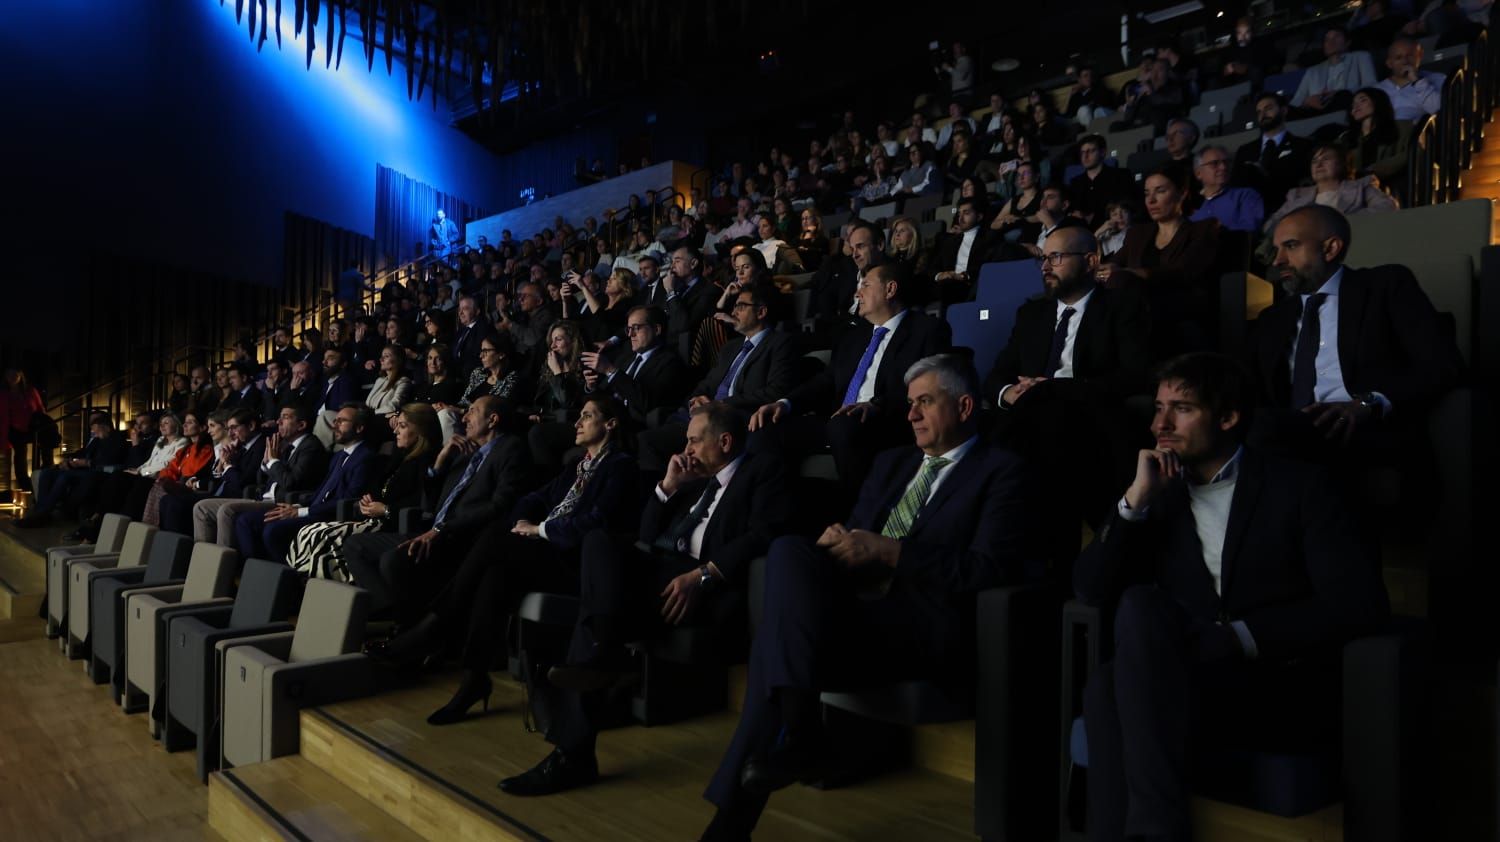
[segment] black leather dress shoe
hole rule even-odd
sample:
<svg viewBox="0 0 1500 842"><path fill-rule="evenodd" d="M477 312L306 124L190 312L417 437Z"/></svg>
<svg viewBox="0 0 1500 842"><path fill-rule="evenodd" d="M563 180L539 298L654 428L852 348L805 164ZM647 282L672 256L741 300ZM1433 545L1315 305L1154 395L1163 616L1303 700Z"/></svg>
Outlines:
<svg viewBox="0 0 1500 842"><path fill-rule="evenodd" d="M512 795L525 796L548 795L595 783L599 778L596 758L592 755L574 757L566 755L559 749L555 749L543 761L523 774L502 780L498 785L501 790Z"/></svg>
<svg viewBox="0 0 1500 842"><path fill-rule="evenodd" d="M822 741L809 738L790 739L747 761L741 773L741 784L748 793L767 794L808 778L817 771L818 764L822 757Z"/></svg>

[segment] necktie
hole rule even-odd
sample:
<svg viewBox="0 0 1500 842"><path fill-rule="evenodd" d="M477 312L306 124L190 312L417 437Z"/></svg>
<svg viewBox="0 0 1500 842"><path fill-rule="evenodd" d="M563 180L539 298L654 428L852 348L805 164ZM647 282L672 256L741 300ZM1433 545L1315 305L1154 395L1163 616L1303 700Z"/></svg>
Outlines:
<svg viewBox="0 0 1500 842"><path fill-rule="evenodd" d="M324 481L322 487L316 496L315 503L322 503L327 501L334 491L338 476L349 455L349 451L343 451L337 455L337 458Z"/></svg>
<svg viewBox="0 0 1500 842"><path fill-rule="evenodd" d="M678 552L689 552L691 536L700 523L704 520L720 489L720 485L716 477L709 479L699 499L684 517L674 525L658 544L667 549Z"/></svg>
<svg viewBox="0 0 1500 842"><path fill-rule="evenodd" d="M644 357L637 355L628 368L626 372L627 377L629 377L633 380L639 371L644 361Z"/></svg>
<svg viewBox="0 0 1500 842"><path fill-rule="evenodd" d="M863 354L851 379L843 399L842 406L847 406L857 402L859 394L867 376L875 355L881 344L883 337L890 331L882 326L874 329L869 343Z"/></svg>
<svg viewBox="0 0 1500 842"><path fill-rule="evenodd" d="M940 457L929 457L924 462L915 481L910 485L888 517L881 531L882 536L899 539L906 537L925 503L940 470L950 464L950 460Z"/></svg>
<svg viewBox="0 0 1500 842"><path fill-rule="evenodd" d="M1278 147L1274 140L1267 139L1263 144L1261 158L1261 163L1263 167L1269 169L1275 160L1277 155Z"/></svg>
<svg viewBox="0 0 1500 842"><path fill-rule="evenodd" d="M438 511L434 521L434 526L440 526L444 521L446 514L451 506L466 487L470 483L484 461L485 454L482 450L477 452L472 456L464 473Z"/></svg>
<svg viewBox="0 0 1500 842"><path fill-rule="evenodd" d="M754 344L747 339L743 343L725 376L717 387L714 397L715 401L722 401L730 396L731 389L739 372L745 361L754 348Z"/></svg>
<svg viewBox="0 0 1500 842"><path fill-rule="evenodd" d="M1062 358L1065 348L1070 321L1077 311L1071 307L1065 307L1055 329L1045 368L1044 376L1051 378L1055 376L1057 371L1062 367Z"/></svg>
<svg viewBox="0 0 1500 842"><path fill-rule="evenodd" d="M1302 324L1294 352L1291 396L1293 409L1300 409L1313 403L1316 380L1316 360L1320 342L1320 307L1327 296L1323 292L1309 296L1303 307Z"/></svg>

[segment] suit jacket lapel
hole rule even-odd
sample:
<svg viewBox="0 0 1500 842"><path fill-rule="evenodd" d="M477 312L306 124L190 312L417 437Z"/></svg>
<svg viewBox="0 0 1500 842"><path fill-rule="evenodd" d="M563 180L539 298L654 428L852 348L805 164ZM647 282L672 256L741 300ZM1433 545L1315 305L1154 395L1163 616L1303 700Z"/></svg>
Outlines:
<svg viewBox="0 0 1500 842"><path fill-rule="evenodd" d="M1360 272L1346 268L1341 280L1337 302L1338 345L1339 362L1345 384L1360 382L1357 368L1358 352L1356 346L1369 302L1369 291L1367 286L1360 282Z"/></svg>
<svg viewBox="0 0 1500 842"><path fill-rule="evenodd" d="M1232 500L1221 559L1221 593L1227 595L1231 589L1239 555L1263 485L1262 465L1258 458L1247 450L1242 455L1237 470L1236 486Z"/></svg>
<svg viewBox="0 0 1500 842"><path fill-rule="evenodd" d="M977 442L958 464L953 467L949 474L925 504L920 508L909 532L908 536L917 534L931 517L950 499L957 489L968 485L973 474L980 469L977 465L985 455L984 450Z"/></svg>
<svg viewBox="0 0 1500 842"><path fill-rule="evenodd" d="M1162 505L1164 522L1169 525L1168 559L1180 558L1189 567L1185 571L1187 592L1174 594L1178 600L1200 615L1212 616L1218 612L1219 598L1214 589L1213 580L1204 561L1202 545L1197 533L1186 487L1179 482L1169 493Z"/></svg>
<svg viewBox="0 0 1500 842"><path fill-rule="evenodd" d="M1074 341L1072 360L1072 371L1074 379L1084 379L1091 375L1091 360L1087 352L1093 345L1100 324L1107 318L1108 301L1105 288L1095 289L1087 307L1082 314Z"/></svg>

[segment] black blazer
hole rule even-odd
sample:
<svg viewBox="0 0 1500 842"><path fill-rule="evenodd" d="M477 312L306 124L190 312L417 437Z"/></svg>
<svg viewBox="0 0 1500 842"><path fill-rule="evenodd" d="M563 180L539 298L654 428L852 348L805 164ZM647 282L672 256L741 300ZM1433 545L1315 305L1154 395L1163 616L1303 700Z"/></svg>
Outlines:
<svg viewBox="0 0 1500 842"><path fill-rule="evenodd" d="M276 482L276 502L287 502L290 494L312 491L323 481L329 462L329 454L320 440L309 431L287 457L260 471L260 480L265 487Z"/></svg>
<svg viewBox="0 0 1500 842"><path fill-rule="evenodd" d="M90 468L97 469L104 467L124 464L127 457L128 443L126 438L117 431L111 430L109 434L103 438L91 437L82 449L71 456L88 460Z"/></svg>
<svg viewBox="0 0 1500 842"><path fill-rule="evenodd" d="M1104 166L1096 177L1091 178L1084 172L1069 182L1069 194L1073 208L1083 211L1091 227L1101 226L1106 219L1106 207L1112 201L1133 199L1139 202L1143 188L1135 182L1130 171L1121 167Z"/></svg>
<svg viewBox="0 0 1500 842"><path fill-rule="evenodd" d="M508 513L519 497L530 467L529 449L522 437L501 433L475 477L460 493L448 512L443 524L442 534L467 539L477 534L478 530ZM467 467L471 457L452 459L444 469L440 493L433 500L432 512L436 514L460 480Z"/></svg>
<svg viewBox="0 0 1500 842"><path fill-rule="evenodd" d="M906 370L919 359L950 350L952 345L951 329L946 322L909 308L901 323L887 342L880 365L875 373L876 387L873 402L879 409L897 411L905 407L906 387L903 381ZM794 411L830 412L839 406L873 333L873 326L865 321L862 326L845 334L833 351L829 365L817 375L794 388L787 397Z"/></svg>
<svg viewBox="0 0 1500 842"><path fill-rule="evenodd" d="M488 330L485 323L482 319L467 327L456 323L455 332L450 351L451 355L450 363L458 379L466 379L471 371L480 365L480 347L485 336L492 331Z"/></svg>
<svg viewBox="0 0 1500 842"><path fill-rule="evenodd" d="M690 383L690 373L680 357L667 344L659 344L632 378L627 372L636 355L630 355L618 363L616 374L606 382L601 381L596 388L625 402L632 418L638 424L644 424L648 413L659 407L676 407L684 400Z"/></svg>
<svg viewBox="0 0 1500 842"><path fill-rule="evenodd" d="M1457 383L1462 360L1450 328L1407 268L1396 264L1367 269L1344 268L1338 303L1338 355L1347 390L1352 394L1380 391L1396 407L1426 408ZM1250 346L1252 369L1267 404L1284 407L1291 404L1290 360L1302 307L1300 295L1285 297L1262 312L1252 326Z"/></svg>
<svg viewBox="0 0 1500 842"><path fill-rule="evenodd" d="M339 372L331 384L325 380L319 386L318 396L319 403L318 408L337 412L344 403L356 401L356 378L346 369Z"/></svg>
<svg viewBox="0 0 1500 842"><path fill-rule="evenodd" d="M595 529L603 529L612 533L627 532L639 511L637 500L638 474L634 457L618 448L613 448L594 469L594 473L581 493L572 511L566 516L547 522L547 541L560 550L573 551L579 547L584 536ZM522 519L540 524L552 509L562 502L576 479L580 458L546 484L521 498L507 520L512 524Z"/></svg>
<svg viewBox="0 0 1500 842"><path fill-rule="evenodd" d="M248 410L258 419L264 417L264 400L261 390L252 384L242 393L233 392L225 399L219 408L235 410L244 409Z"/></svg>
<svg viewBox="0 0 1500 842"><path fill-rule="evenodd" d="M971 283L977 283L979 272L982 265L995 259L1002 242L1001 236L996 232L986 227L980 227L968 256L965 266L957 266L957 259L963 236L962 234L945 235L938 246L933 267L934 272L953 271L964 273Z"/></svg>
<svg viewBox="0 0 1500 842"><path fill-rule="evenodd" d="M856 318L848 315L858 278L858 270L852 259L842 254L837 254L825 260L815 274L810 283L812 289L811 314L819 318L840 321Z"/></svg>
<svg viewBox="0 0 1500 842"><path fill-rule="evenodd" d="M1261 193L1267 217L1285 202L1287 192L1310 179L1311 141L1288 132L1277 147L1269 167L1262 165L1262 138L1258 137L1242 145L1236 152L1234 162L1234 183L1238 186L1251 187Z"/></svg>
<svg viewBox="0 0 1500 842"><path fill-rule="evenodd" d="M712 316L721 290L706 278L700 276L690 290L683 292L679 286L678 294L668 299L665 304L665 309L668 316L668 347L675 347L681 337L690 335L703 320Z"/></svg>
<svg viewBox="0 0 1500 842"><path fill-rule="evenodd" d="M1115 514L1075 562L1075 589L1087 602L1111 604L1129 584L1153 584L1164 589L1194 617L1214 622L1244 621L1263 659L1285 659L1306 655L1333 657L1344 642L1379 628L1389 609L1378 560L1326 473L1310 464L1270 457L1246 447L1241 458L1223 548L1221 578L1222 596L1215 592L1203 556L1185 486L1176 483L1150 509L1146 522L1132 523Z"/></svg>
<svg viewBox="0 0 1500 842"><path fill-rule="evenodd" d="M727 403L746 411L753 411L763 405L778 400L791 390L796 374L797 351L794 337L790 334L768 329L742 366L738 375L735 394L727 398ZM721 382L728 372L746 340L741 336L736 336L722 348L712 370L691 390L690 395L713 398Z"/></svg>
<svg viewBox="0 0 1500 842"><path fill-rule="evenodd" d="M1149 315L1142 296L1132 289L1112 290L1096 286L1089 298L1074 340L1073 367L1074 381L1095 384L1107 396L1122 399L1145 389L1149 365ZM986 381L984 398L997 402L1000 389L1017 382L1019 377L1051 376L1045 369L1051 348L1057 318L1056 302L1042 294L1025 301L1019 309L1009 340L997 358Z"/></svg>
<svg viewBox="0 0 1500 842"><path fill-rule="evenodd" d="M255 438L249 447L241 449L228 469L211 487L219 489L218 496L229 498L240 498L247 484L254 482L258 475L263 458L266 438L263 434Z"/></svg>
<svg viewBox="0 0 1500 842"><path fill-rule="evenodd" d="M772 539L782 534L791 514L791 502L781 461L770 453L746 453L729 486L720 490L720 498L706 528L699 558L702 563L713 562L728 581L743 585L750 561L765 554ZM651 544L689 511L700 498L707 483L707 478L684 484L666 503L660 501L654 489L648 494L641 519L639 536L642 543Z"/></svg>
<svg viewBox="0 0 1500 842"><path fill-rule="evenodd" d="M435 513L437 505L433 500L438 481L428 476L428 471L432 466L436 453L430 451L412 460L404 460L404 452L397 450L388 457L382 468L384 474L373 485L372 497L386 505L392 514L381 522L381 531L396 531L399 523L396 515L401 509L416 508Z"/></svg>

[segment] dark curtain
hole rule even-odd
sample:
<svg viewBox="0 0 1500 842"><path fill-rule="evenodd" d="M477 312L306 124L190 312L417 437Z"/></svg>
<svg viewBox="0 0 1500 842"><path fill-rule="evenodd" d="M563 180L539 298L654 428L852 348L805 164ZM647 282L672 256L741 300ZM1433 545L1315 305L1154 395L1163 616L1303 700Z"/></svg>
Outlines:
<svg viewBox="0 0 1500 842"><path fill-rule="evenodd" d="M344 270L356 264L368 279L377 268L375 241L360 233L339 228L323 221L287 212L285 224L282 296L279 322L299 328L317 325L320 329L325 326L327 308L331 301L337 279Z"/></svg>
<svg viewBox="0 0 1500 842"><path fill-rule="evenodd" d="M383 259L404 263L426 254L430 226L439 208L458 226L461 243L466 222L489 215L487 211L460 198L440 191L429 185L416 181L393 169L377 165L375 243Z"/></svg>

